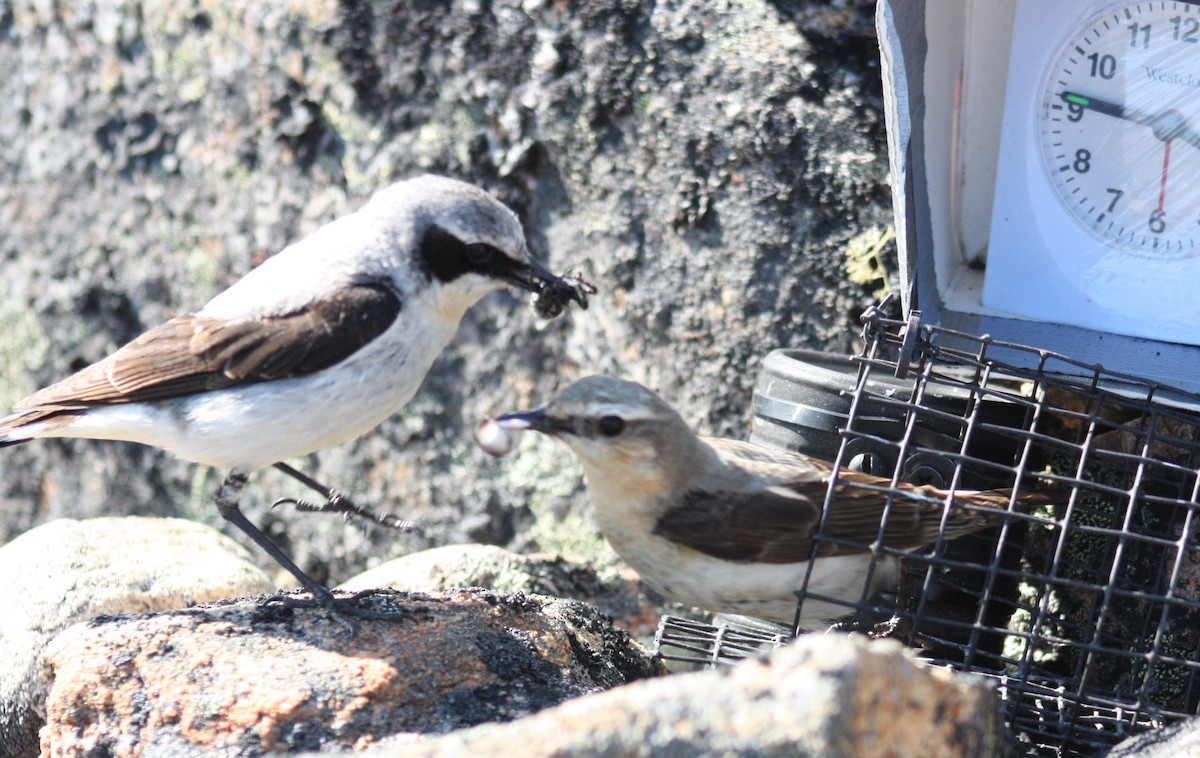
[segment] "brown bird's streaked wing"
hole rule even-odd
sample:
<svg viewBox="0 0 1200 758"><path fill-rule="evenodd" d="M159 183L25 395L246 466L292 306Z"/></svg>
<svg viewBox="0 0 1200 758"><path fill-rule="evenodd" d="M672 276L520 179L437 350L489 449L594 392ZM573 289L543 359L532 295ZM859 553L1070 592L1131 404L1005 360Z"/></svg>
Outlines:
<svg viewBox="0 0 1200 758"><path fill-rule="evenodd" d="M732 491L692 490L685 494L680 505L659 517L653 533L716 558L737 562L794 563L810 558L813 535L818 527L833 465L789 453L738 445L733 455L747 462L753 457L761 474L776 473L790 462L795 469L813 474L759 489ZM877 539L888 499L889 480L843 469L838 481L856 486L840 486L833 497L822 536L855 544L822 543L821 556L861 552ZM892 499L882 544L895 549L913 549L935 542L940 528L946 493L933 488L901 484ZM943 533L948 540L998 524L996 519L983 512L954 507L947 518ZM1001 511L1007 503L1009 490L955 493L955 502Z"/></svg>
<svg viewBox="0 0 1200 758"><path fill-rule="evenodd" d="M54 412L78 410L97 405L159 400L238 385L310 374L337 364L381 334L392 324L403 306L395 293L382 283L365 283L346 288L299 311L282 316L231 321L195 316L179 317L146 332L110 356L24 399L13 409L19 412Z"/></svg>
<svg viewBox="0 0 1200 758"><path fill-rule="evenodd" d="M812 489L820 499L807 498L796 493L767 489L750 492L728 492L693 490L686 493L679 505L663 514L656 522L654 533L675 543L685 545L705 554L728 561L766 563L794 563L809 559L812 543L811 538L819 523L825 487L819 484Z"/></svg>

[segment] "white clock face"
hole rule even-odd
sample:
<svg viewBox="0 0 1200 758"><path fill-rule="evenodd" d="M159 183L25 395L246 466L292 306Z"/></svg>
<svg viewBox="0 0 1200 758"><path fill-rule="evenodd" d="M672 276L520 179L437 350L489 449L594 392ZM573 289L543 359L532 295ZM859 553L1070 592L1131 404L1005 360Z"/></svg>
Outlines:
<svg viewBox="0 0 1200 758"><path fill-rule="evenodd" d="M1068 36L1045 76L1037 117L1042 163L1059 198L1071 216L1107 247L1152 258L1179 258L1200 254L1200 3L1144 0L1112 6L1082 23Z"/></svg>

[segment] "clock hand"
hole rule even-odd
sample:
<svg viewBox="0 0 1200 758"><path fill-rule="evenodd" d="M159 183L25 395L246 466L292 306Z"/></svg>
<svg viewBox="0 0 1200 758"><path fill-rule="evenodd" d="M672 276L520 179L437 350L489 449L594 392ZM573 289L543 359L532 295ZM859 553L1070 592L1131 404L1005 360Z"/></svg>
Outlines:
<svg viewBox="0 0 1200 758"><path fill-rule="evenodd" d="M1171 109L1153 115L1137 109L1130 108L1116 103L1070 91L1064 91L1061 95L1062 100L1068 104L1091 110L1099 113L1146 126L1152 129L1156 137L1165 142L1169 140L1179 138L1200 150L1200 134L1188 127L1186 119L1177 110Z"/></svg>
<svg viewBox="0 0 1200 758"><path fill-rule="evenodd" d="M1149 126L1154 120L1142 112L1126 108L1119 104L1065 90L1060 97L1069 105L1074 105L1117 118Z"/></svg>
<svg viewBox="0 0 1200 758"><path fill-rule="evenodd" d="M1171 146L1173 139L1167 139L1165 142L1164 155L1160 183L1160 191L1158 205L1154 215L1161 219L1165 214L1164 210L1166 190L1170 157Z"/></svg>

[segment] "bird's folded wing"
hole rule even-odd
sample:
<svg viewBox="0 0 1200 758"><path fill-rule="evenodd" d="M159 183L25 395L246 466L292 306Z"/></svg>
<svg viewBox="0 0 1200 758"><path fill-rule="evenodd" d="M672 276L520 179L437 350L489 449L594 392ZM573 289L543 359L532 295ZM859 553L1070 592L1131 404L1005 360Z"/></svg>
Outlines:
<svg viewBox="0 0 1200 758"><path fill-rule="evenodd" d="M799 481L744 491L692 490L685 495L681 504L659 517L654 532L660 536L714 557L736 562L793 563L810 559L813 536L822 525L821 556L862 552L877 540L889 498L885 492L851 487L838 487L823 525L821 517L828 481ZM941 504L923 492L920 500L893 494L883 535L883 545L898 549L911 549L935 542L941 523ZM973 531L987 524L973 524L967 531Z"/></svg>
<svg viewBox="0 0 1200 758"><path fill-rule="evenodd" d="M705 554L728 561L766 563L795 563L809 559L812 546L811 538L819 522L825 488L817 482L810 498L799 493L772 488L750 491L729 491L691 490L685 494L680 504L662 515L656 523L654 533L672 542L684 545Z"/></svg>
<svg viewBox="0 0 1200 758"><path fill-rule="evenodd" d="M280 316L229 321L192 315L176 318L148 331L103 360L28 397L16 406L16 411L48 411L81 409L92 405L159 400L243 384L311 374L337 364L383 333L395 320L403 305L394 291L383 283L363 283L345 288L298 311Z"/></svg>

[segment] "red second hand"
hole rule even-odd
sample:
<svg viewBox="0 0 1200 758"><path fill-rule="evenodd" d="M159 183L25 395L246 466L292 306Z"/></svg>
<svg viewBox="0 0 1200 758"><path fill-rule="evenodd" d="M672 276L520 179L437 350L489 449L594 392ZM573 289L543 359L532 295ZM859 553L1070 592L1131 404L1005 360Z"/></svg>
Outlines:
<svg viewBox="0 0 1200 758"><path fill-rule="evenodd" d="M1160 194L1156 213L1161 216L1164 212L1166 187L1167 183L1171 146L1173 138L1165 140L1164 158L1160 183Z"/></svg>

